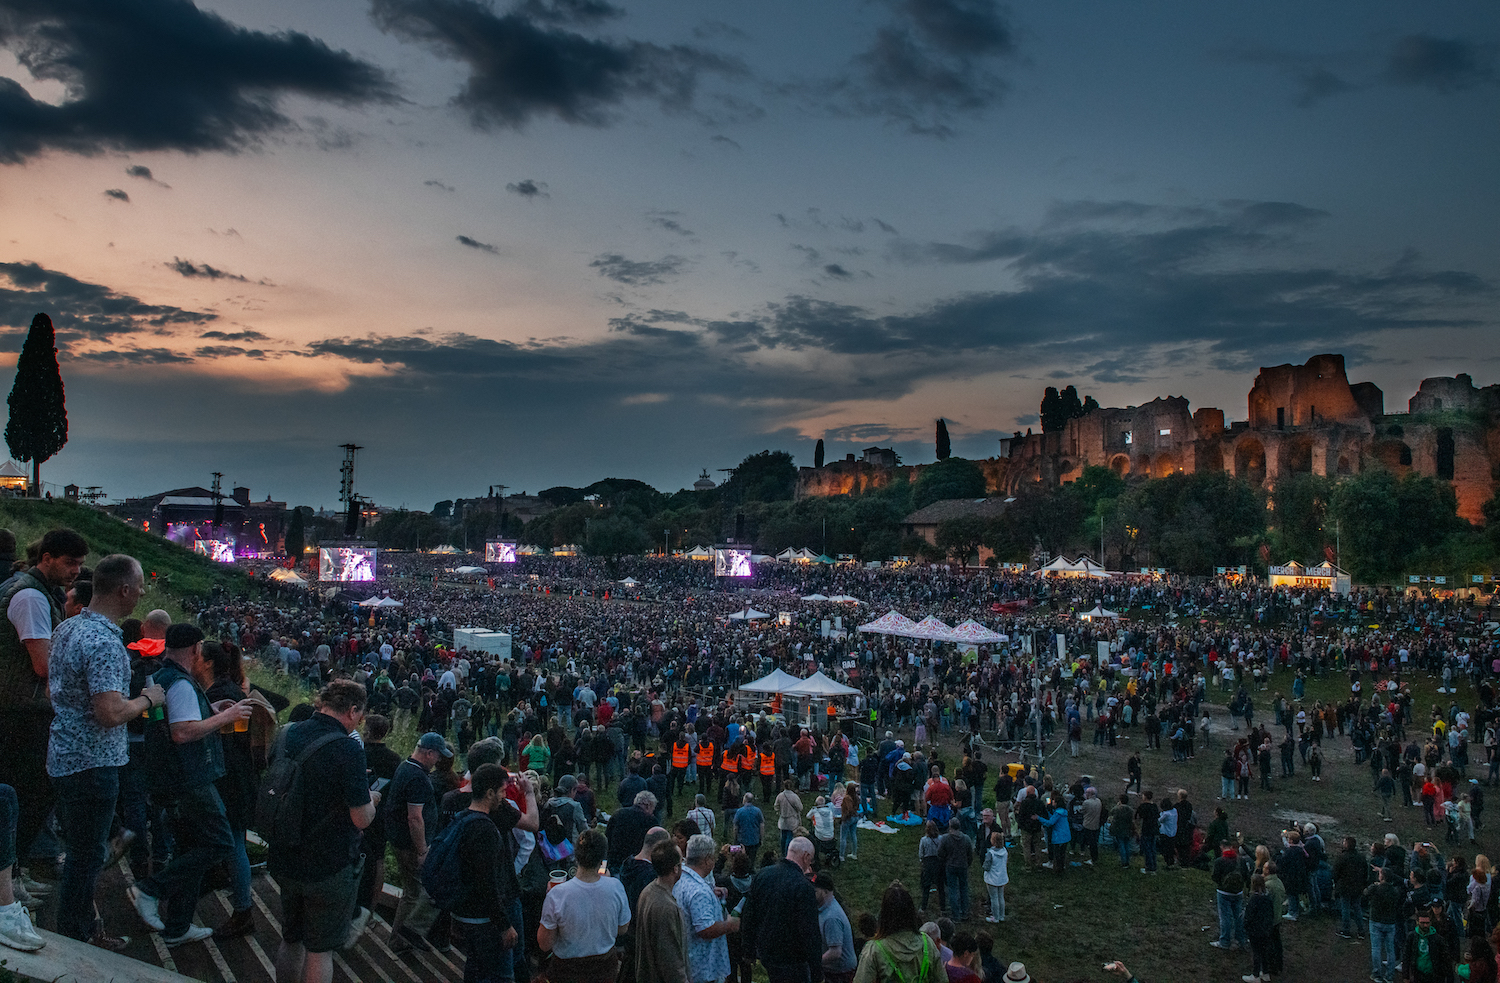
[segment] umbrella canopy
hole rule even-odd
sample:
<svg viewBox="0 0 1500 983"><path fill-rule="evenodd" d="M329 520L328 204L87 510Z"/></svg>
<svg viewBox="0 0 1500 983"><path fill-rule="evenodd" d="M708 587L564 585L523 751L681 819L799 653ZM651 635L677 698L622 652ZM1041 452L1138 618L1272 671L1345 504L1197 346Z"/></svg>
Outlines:
<svg viewBox="0 0 1500 983"><path fill-rule="evenodd" d="M828 677L820 670L806 679L797 681L797 684L780 691L785 695L826 699L832 697L857 695L861 691L838 683Z"/></svg>
<svg viewBox="0 0 1500 983"><path fill-rule="evenodd" d="M765 677L738 687L741 691L771 693L784 692L787 687L793 686L801 683L802 681L778 668Z"/></svg>
<svg viewBox="0 0 1500 983"><path fill-rule="evenodd" d="M861 632L875 633L911 637L912 630L916 628L916 624L906 617L893 609L883 616L876 620L859 626L857 630Z"/></svg>
<svg viewBox="0 0 1500 983"><path fill-rule="evenodd" d="M830 598L820 593L815 593L799 598L803 601L829 601Z"/></svg>
<svg viewBox="0 0 1500 983"><path fill-rule="evenodd" d="M915 626L912 637L943 641L956 641L952 628L934 616L929 616Z"/></svg>

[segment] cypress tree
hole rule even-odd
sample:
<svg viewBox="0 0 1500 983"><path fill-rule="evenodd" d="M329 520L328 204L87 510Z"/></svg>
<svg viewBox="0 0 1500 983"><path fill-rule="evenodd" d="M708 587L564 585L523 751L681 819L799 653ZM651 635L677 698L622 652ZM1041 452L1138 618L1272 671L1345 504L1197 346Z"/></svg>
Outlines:
<svg viewBox="0 0 1500 983"><path fill-rule="evenodd" d="M824 466L825 452L824 441L820 437L815 444L813 468L820 468Z"/></svg>
<svg viewBox="0 0 1500 983"><path fill-rule="evenodd" d="M55 455L67 443L68 429L63 383L57 358L54 329L48 314L38 313L34 318L16 365L16 377L8 402L10 413L5 432L5 440L12 456L19 461L33 462L33 493L41 498L40 464Z"/></svg>
<svg viewBox="0 0 1500 983"><path fill-rule="evenodd" d="M936 433L935 437L936 447L936 459L940 461L948 459L951 455L951 444L945 420L939 417L936 422Z"/></svg>

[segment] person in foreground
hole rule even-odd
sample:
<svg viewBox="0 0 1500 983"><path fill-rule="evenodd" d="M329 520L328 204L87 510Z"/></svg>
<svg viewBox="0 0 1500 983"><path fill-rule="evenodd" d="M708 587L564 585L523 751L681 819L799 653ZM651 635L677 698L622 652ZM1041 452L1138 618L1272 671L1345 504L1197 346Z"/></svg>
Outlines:
<svg viewBox="0 0 1500 983"><path fill-rule="evenodd" d="M573 878L547 892L537 934L540 951L553 953L545 973L552 983L613 983L620 969L620 950L615 941L630 927L630 911L623 887L616 878L600 875L600 869L609 848L605 834L593 829L581 833L575 849L577 872Z"/></svg>
<svg viewBox="0 0 1500 983"><path fill-rule="evenodd" d="M947 975L938 947L925 935L919 931L921 924L913 897L900 881L892 881L881 897L877 932L861 953L853 983L946 983Z"/></svg>

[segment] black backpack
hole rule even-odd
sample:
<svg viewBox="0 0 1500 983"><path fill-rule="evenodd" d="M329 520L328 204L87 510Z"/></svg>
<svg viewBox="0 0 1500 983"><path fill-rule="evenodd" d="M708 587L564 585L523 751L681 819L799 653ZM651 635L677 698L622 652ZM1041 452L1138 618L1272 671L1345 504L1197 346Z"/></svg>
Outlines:
<svg viewBox="0 0 1500 983"><path fill-rule="evenodd" d="M294 758L289 758L284 750L288 727L277 737L271 761L262 778L255 803L254 830L274 849L293 849L301 846L303 838L304 792L301 780L301 768L314 753L336 740L350 738L344 733L326 734L313 740Z"/></svg>
<svg viewBox="0 0 1500 983"><path fill-rule="evenodd" d="M462 866L459 856L459 845L464 829L470 822L489 818L483 814L466 808L458 817L454 818L432 842L420 871L421 882L436 907L442 911L451 910L463 896L465 889Z"/></svg>

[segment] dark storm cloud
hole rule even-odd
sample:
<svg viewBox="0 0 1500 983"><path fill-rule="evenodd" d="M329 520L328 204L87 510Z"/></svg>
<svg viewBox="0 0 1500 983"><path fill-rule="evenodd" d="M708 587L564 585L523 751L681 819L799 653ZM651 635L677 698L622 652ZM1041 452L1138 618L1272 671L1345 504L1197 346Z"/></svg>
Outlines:
<svg viewBox="0 0 1500 983"><path fill-rule="evenodd" d="M459 235L455 237L458 242L467 247L492 254L498 254L499 251L497 247L491 244L482 242L465 235Z"/></svg>
<svg viewBox="0 0 1500 983"><path fill-rule="evenodd" d="M220 270L205 263L195 264L189 260L175 257L171 262L164 264L185 278L204 278L214 280L226 279L241 282L249 282L246 277Z"/></svg>
<svg viewBox="0 0 1500 983"><path fill-rule="evenodd" d="M440 181L431 179L423 181L424 186L436 188L443 191L451 193L455 191L455 188Z"/></svg>
<svg viewBox="0 0 1500 983"><path fill-rule="evenodd" d="M165 349L126 349L88 352L75 356L80 359L93 363L139 365L157 365L190 363L194 361L192 357Z"/></svg>
<svg viewBox="0 0 1500 983"><path fill-rule="evenodd" d="M128 203L130 202L130 198L127 192L122 189L107 189L102 193L106 196L113 199Z"/></svg>
<svg viewBox="0 0 1500 983"><path fill-rule="evenodd" d="M1002 100L1009 84L994 71L999 61L1015 53L1014 33L999 4L991 0L888 0L890 19L877 29L868 47L854 58L846 71L838 77L788 84L782 89L836 114L880 117L906 125L912 132L940 136L952 135L951 122L960 115L976 115Z"/></svg>
<svg viewBox="0 0 1500 983"><path fill-rule="evenodd" d="M601 0L525 0L517 8L517 12L532 19L549 23L566 24L589 24L623 16L623 10Z"/></svg>
<svg viewBox="0 0 1500 983"><path fill-rule="evenodd" d="M832 442L888 442L912 437L918 434L917 429L896 427L886 423L859 423L828 429L824 434L825 439Z"/></svg>
<svg viewBox="0 0 1500 983"><path fill-rule="evenodd" d="M143 179L149 181L153 181L154 179L150 168L143 165L133 165L126 169L127 175Z"/></svg>
<svg viewBox="0 0 1500 983"><path fill-rule="evenodd" d="M246 349L238 346L228 345L221 345L217 346L204 346L194 350L194 356L202 358L220 358L241 356L263 361L271 357L266 351L258 349Z"/></svg>
<svg viewBox="0 0 1500 983"><path fill-rule="evenodd" d="M32 98L16 81L0 78L0 162L18 163L49 149L89 155L111 150L237 151L269 133L293 125L277 108L282 96L297 95L349 105L391 100L393 91L383 71L300 32L269 34L244 29L182 0L0 0L0 41L35 78L64 83L68 100L57 106Z"/></svg>
<svg viewBox="0 0 1500 983"><path fill-rule="evenodd" d="M226 342L266 341L270 340L268 336L260 332L252 330L245 330L237 332L226 332L214 330L201 333L200 338L207 340L216 340Z"/></svg>
<svg viewBox="0 0 1500 983"><path fill-rule="evenodd" d="M506 184L506 190L525 198L550 198L546 182L538 182L532 179L526 179L519 182L510 183Z"/></svg>
<svg viewBox="0 0 1500 983"><path fill-rule="evenodd" d="M1397 85L1430 88L1441 93L1450 93L1472 88L1493 78L1491 63L1493 56L1472 43L1461 39L1443 39L1425 35L1409 35L1398 40L1391 49L1384 74L1385 80Z"/></svg>
<svg viewBox="0 0 1500 983"><path fill-rule="evenodd" d="M826 264L823 268L823 272L829 276L839 279L850 279L853 275L840 264Z"/></svg>
<svg viewBox="0 0 1500 983"><path fill-rule="evenodd" d="M682 257L671 255L652 261L631 261L619 254L606 254L598 257L590 263L590 267L598 270L601 275L620 283L632 286L659 284L681 272L686 260Z"/></svg>
<svg viewBox="0 0 1500 983"><path fill-rule="evenodd" d="M501 15L485 0L373 0L372 15L379 29L406 40L425 44L444 57L467 64L470 76L453 102L468 113L475 127L520 128L535 117L553 116L565 122L598 126L608 124L613 110L630 98L653 98L669 111L691 110L702 75L739 76L746 72L738 61L683 44L665 47L643 42L598 40L556 25L580 18L537 17L532 7L575 12L605 5L585 3L526 4Z"/></svg>
<svg viewBox="0 0 1500 983"><path fill-rule="evenodd" d="M187 310L173 306L148 304L134 297L27 262L0 263L0 326L19 328L29 324L37 311L48 312L58 331L60 343L81 340L104 340L153 328L167 328L182 324L207 324L217 319L217 314Z"/></svg>

